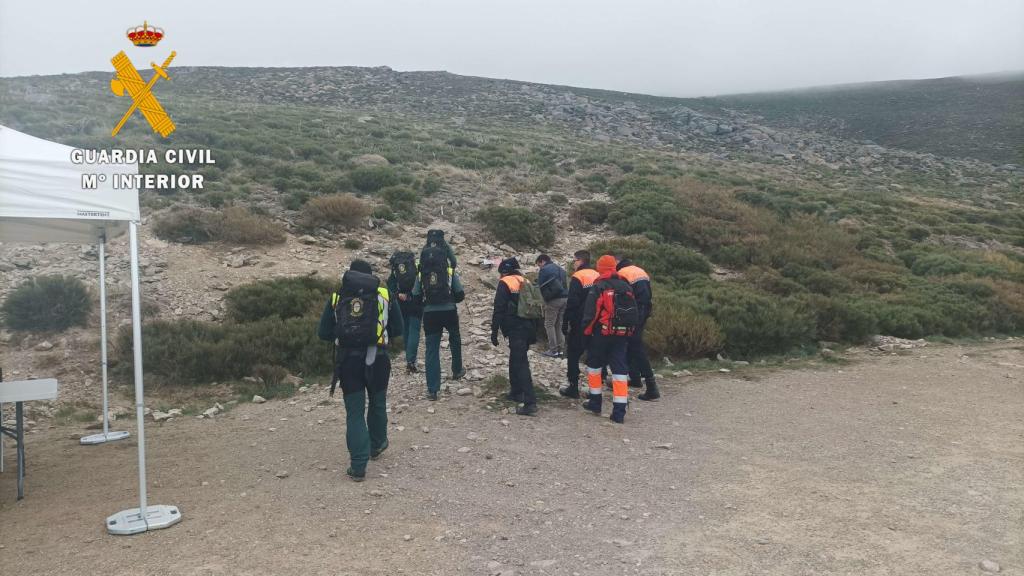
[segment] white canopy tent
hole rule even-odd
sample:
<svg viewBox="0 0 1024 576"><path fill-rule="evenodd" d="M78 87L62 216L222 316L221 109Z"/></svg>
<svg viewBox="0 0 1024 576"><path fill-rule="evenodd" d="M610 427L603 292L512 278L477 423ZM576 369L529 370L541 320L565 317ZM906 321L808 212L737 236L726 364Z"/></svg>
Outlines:
<svg viewBox="0 0 1024 576"><path fill-rule="evenodd" d="M110 432L107 417L107 357L105 266L105 241L128 229L129 235L131 273L134 370L138 444L139 506L107 517L107 530L113 534L133 534L171 526L182 519L176 506L147 505L140 302L137 230L140 215L137 190L117 190L112 187L113 174L138 174L138 164L96 165L78 165L71 162L71 147L33 137L0 125L0 242L31 243L55 242L89 244L98 243L100 262L101 334L101 356L103 380L103 433L82 440L86 444L96 444L127 437L127 432ZM83 189L81 176L85 173L100 175L96 189Z"/></svg>

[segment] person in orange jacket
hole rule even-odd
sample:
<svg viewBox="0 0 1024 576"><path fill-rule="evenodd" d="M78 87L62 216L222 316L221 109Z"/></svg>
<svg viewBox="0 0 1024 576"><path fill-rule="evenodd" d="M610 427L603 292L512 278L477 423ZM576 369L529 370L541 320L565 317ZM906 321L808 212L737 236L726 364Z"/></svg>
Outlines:
<svg viewBox="0 0 1024 576"><path fill-rule="evenodd" d="M634 332L629 338L627 346L627 360L629 367L629 387L642 387L646 381L646 390L637 396L638 399L648 401L660 398L660 394L643 339L645 327L653 309L652 300L652 291L650 278L646 271L634 264L627 258L621 258L617 265L617 275L629 283L637 301L640 318L639 324Z"/></svg>
<svg viewBox="0 0 1024 576"><path fill-rule="evenodd" d="M591 288L599 275L592 265L590 251L580 250L574 254L574 272L569 283L568 297L561 329L566 336L567 348L567 383L559 389L560 395L571 398L579 398L580 369L579 362L590 340L583 335L584 326L582 322L584 306Z"/></svg>
<svg viewBox="0 0 1024 576"><path fill-rule="evenodd" d="M601 373L603 367L610 366L612 373L613 407L610 419L617 423L623 423L628 401L628 366L626 355L628 339L640 322L636 299L628 282L620 278L616 271L616 259L610 255L602 255L597 262L598 278L591 289L583 312L584 335L590 337L587 353L587 377L589 390L588 401L583 407L597 415L601 414L603 380Z"/></svg>

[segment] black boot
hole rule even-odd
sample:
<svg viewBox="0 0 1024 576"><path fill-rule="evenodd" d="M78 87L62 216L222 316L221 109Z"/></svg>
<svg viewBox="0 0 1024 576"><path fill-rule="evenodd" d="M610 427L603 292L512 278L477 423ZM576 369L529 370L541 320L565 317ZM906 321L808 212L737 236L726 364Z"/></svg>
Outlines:
<svg viewBox="0 0 1024 576"><path fill-rule="evenodd" d="M648 378L646 384L646 391L636 396L640 400L651 401L660 398L660 393L654 378Z"/></svg>
<svg viewBox="0 0 1024 576"><path fill-rule="evenodd" d="M526 416L535 416L538 411L537 405L534 403L529 404L525 404L517 408L516 413L517 415Z"/></svg>
<svg viewBox="0 0 1024 576"><path fill-rule="evenodd" d="M643 384L641 380L637 379L635 379L635 380L631 378L628 382L628 387L633 388L642 388Z"/></svg>
<svg viewBox="0 0 1024 576"><path fill-rule="evenodd" d="M596 415L600 415L601 411L602 401L602 394L589 394L587 402L582 405L584 409L593 413Z"/></svg>
<svg viewBox="0 0 1024 576"><path fill-rule="evenodd" d="M612 412L610 418L612 421L620 424L624 423L624 419L626 411L626 403L614 403Z"/></svg>
<svg viewBox="0 0 1024 576"><path fill-rule="evenodd" d="M559 389L559 394L564 397L578 399L580 396L579 391L579 387L577 382L570 382L564 386Z"/></svg>

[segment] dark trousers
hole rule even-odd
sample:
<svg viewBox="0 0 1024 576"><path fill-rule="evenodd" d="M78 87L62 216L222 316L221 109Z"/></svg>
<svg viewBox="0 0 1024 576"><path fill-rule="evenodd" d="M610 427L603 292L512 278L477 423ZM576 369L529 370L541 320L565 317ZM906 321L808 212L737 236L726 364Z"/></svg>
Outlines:
<svg viewBox="0 0 1024 576"><path fill-rule="evenodd" d="M523 329L514 330L508 335L509 355L509 379L512 396L522 399L523 403L528 405L537 403L527 354L531 337L527 330Z"/></svg>
<svg viewBox="0 0 1024 576"><path fill-rule="evenodd" d="M641 383L641 376L648 381L654 380L654 375L643 339L647 318L644 318L634 334L628 339L627 348L628 373L630 382Z"/></svg>
<svg viewBox="0 0 1024 576"><path fill-rule="evenodd" d="M416 362L421 330L422 308L420 305L415 305L409 302L399 302L399 307L402 313L404 322L403 343L404 345L406 364L415 364Z"/></svg>
<svg viewBox="0 0 1024 576"><path fill-rule="evenodd" d="M581 373L580 368L580 361L587 347L589 337L584 336L582 327L578 326L574 326L567 338L567 348L566 353L568 365L567 366L567 381L571 384L578 384Z"/></svg>
<svg viewBox="0 0 1024 576"><path fill-rule="evenodd" d="M627 354L628 338L620 336L606 336L595 333L591 338L587 350L587 368L592 369L601 369L607 366L611 368L613 375L628 375L629 367L627 361Z"/></svg>
<svg viewBox="0 0 1024 576"><path fill-rule="evenodd" d="M447 330L449 337L449 347L452 357L452 375L463 371L461 337L458 314L456 310L449 310L445 311L439 311L423 312L423 329L425 340L425 356L426 378L428 391L436 393L440 390L441 381L440 348L443 330Z"/></svg>
<svg viewBox="0 0 1024 576"><path fill-rule="evenodd" d="M338 367L346 413L346 442L350 455L352 469L358 473L364 472L372 450L377 450L387 443L387 425L386 396L391 370L391 364L386 348L379 348L373 366L367 366L365 362L365 350L339 352Z"/></svg>

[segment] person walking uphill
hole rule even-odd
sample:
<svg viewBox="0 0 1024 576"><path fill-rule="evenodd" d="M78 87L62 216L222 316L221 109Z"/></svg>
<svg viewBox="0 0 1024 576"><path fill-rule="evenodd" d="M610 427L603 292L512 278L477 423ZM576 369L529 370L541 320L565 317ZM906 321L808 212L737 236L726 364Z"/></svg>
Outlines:
<svg viewBox="0 0 1024 576"><path fill-rule="evenodd" d="M575 271L569 283L568 296L561 328L562 333L566 335L567 345L566 353L568 362L567 371L567 384L559 389L559 393L563 396L571 398L579 398L579 390L580 370L579 363L589 341L589 337L583 337L583 309L592 286L600 274L591 266L591 256L588 250L579 250L574 255L574 263Z"/></svg>
<svg viewBox="0 0 1024 576"><path fill-rule="evenodd" d="M529 284L520 271L520 266L516 258L507 258L499 264L498 270L501 277L496 290L493 308L491 328L491 344L498 347L498 330L507 338L509 347L509 376L510 388L509 399L521 403L516 412L518 415L533 416L538 412L527 353L530 345L536 341L536 322L541 316L541 299L536 287ZM526 291L530 291L531 296L526 296Z"/></svg>
<svg viewBox="0 0 1024 576"><path fill-rule="evenodd" d="M535 263L539 268L537 283L545 303L544 314L544 322L548 343L548 351L543 354L549 357L562 357L565 351L565 339L561 329L568 296L566 274L565 270L553 262L547 254L542 254L537 257Z"/></svg>
<svg viewBox="0 0 1024 576"><path fill-rule="evenodd" d="M458 274L449 265L448 251L440 246L428 246L421 252L419 270L412 292L413 299L422 299L424 305L422 321L425 340L425 358L428 399L437 401L441 383L440 348L443 331L447 330L452 358L452 380L460 380L465 374L462 359L461 337L457 304L464 300L465 293Z"/></svg>
<svg viewBox="0 0 1024 576"><path fill-rule="evenodd" d="M617 423L623 423L628 401L628 365L626 359L627 341L639 323L639 315L636 299L629 284L617 275L615 258L605 254L597 262L598 279L594 284L587 298L583 314L584 335L591 336L587 352L587 373L589 392L588 401L583 407L599 416L601 412L603 380L601 374L603 366L610 366L612 373L613 397L613 408L610 418Z"/></svg>
<svg viewBox="0 0 1024 576"><path fill-rule="evenodd" d="M652 289L649 275L641 267L634 265L628 258L622 258L617 265L617 272L619 276L630 284L637 301L639 312L639 324L629 340L627 347L627 359L629 367L629 387L642 387L641 376L646 383L646 391L636 397L641 400L655 400L661 397L643 339L645 326L652 312Z"/></svg>
<svg viewBox="0 0 1024 576"><path fill-rule="evenodd" d="M352 463L345 473L355 481L362 481L365 477L368 460L377 458L388 448L386 395L391 369L387 348L389 337L400 336L403 330L402 315L390 293L372 273L371 265L361 260L355 260L344 274L338 292L333 293L322 314L318 330L319 339L335 342L335 372L340 378L346 413L346 441Z"/></svg>
<svg viewBox="0 0 1024 576"><path fill-rule="evenodd" d="M400 251L394 253L389 260L391 272L387 282L387 286L393 297L397 297L399 307L403 317L403 343L405 351L405 358L408 372L417 372L416 362L420 335L421 320L423 311L422 299L413 297L412 293L418 273L418 262L412 252L404 252Z"/></svg>

